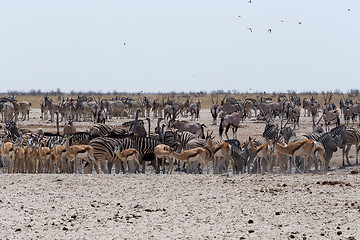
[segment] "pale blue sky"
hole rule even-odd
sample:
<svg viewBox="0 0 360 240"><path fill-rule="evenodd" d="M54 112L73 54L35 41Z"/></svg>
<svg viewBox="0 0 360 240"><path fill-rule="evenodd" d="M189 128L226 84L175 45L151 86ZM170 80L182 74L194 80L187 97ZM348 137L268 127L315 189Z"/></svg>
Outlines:
<svg viewBox="0 0 360 240"><path fill-rule="evenodd" d="M0 91L40 89L46 91L58 88L64 91L113 90L133 92L143 91L147 92L231 90L246 91L250 89L259 91L314 90L318 91L339 89L343 91L360 88L360 0L318 0L314 1L294 0L253 0L250 5L247 0L152 0L110 1L70 0L53 1L45 0L32 1L0 1ZM247 28L253 28L252 34Z"/></svg>

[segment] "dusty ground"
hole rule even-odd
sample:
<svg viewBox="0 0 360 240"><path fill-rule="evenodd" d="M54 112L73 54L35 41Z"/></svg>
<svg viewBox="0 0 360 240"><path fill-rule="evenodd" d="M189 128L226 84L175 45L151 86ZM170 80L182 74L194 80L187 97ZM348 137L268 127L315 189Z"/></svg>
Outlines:
<svg viewBox="0 0 360 240"><path fill-rule="evenodd" d="M172 175L155 175L150 169L148 174L126 175L96 175L16 174L0 174L0 239L215 239L360 239L360 175L349 172L359 170L357 165L341 169L341 151L338 151L331 162L332 171L327 174L297 174L282 176L277 174L255 175L238 175L234 176L230 173L223 175L189 175L176 173ZM251 136L261 136L265 124L246 120L238 133L239 139L244 140ZM22 127L36 129L40 126L47 131L54 131L54 124L39 119L39 110L35 109L32 113L30 123L21 123ZM311 131L310 118L302 117L299 134ZM210 113L203 111L201 121L211 129L217 129L211 125ZM76 123L79 130L86 130L91 124ZM117 125L124 121L112 120L108 124ZM354 157L354 149L350 155Z"/></svg>

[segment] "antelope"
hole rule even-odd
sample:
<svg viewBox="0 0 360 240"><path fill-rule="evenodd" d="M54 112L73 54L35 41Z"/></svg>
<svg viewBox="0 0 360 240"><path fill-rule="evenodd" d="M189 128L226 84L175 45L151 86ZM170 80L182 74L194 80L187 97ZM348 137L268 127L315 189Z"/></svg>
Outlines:
<svg viewBox="0 0 360 240"><path fill-rule="evenodd" d="M132 148L126 149L122 151L119 151L119 149L117 145L116 144L114 151L115 154L123 161L124 165L124 169L128 169L127 168L128 161L131 161L137 164L140 169L140 163L139 161L141 157L139 153L136 149ZM136 166L135 170L137 168Z"/></svg>
<svg viewBox="0 0 360 240"><path fill-rule="evenodd" d="M232 127L233 134L233 138L236 139L237 139L237 130L239 127L240 122L244 117L244 116L243 112L234 112L221 118L220 126L219 127L219 131L220 139L222 139L222 134L225 127L225 134L227 138L228 140L229 138L227 134L227 133L230 127Z"/></svg>
<svg viewBox="0 0 360 240"><path fill-rule="evenodd" d="M220 159L224 159L226 165L225 172L227 172L231 159L232 151L231 146L230 144L226 142L222 142L222 143L215 144L214 149L214 173L219 173L221 172L218 166L220 161ZM234 163L232 163L233 173L235 172L235 168Z"/></svg>
<svg viewBox="0 0 360 240"><path fill-rule="evenodd" d="M3 160L4 158L4 170L5 172L7 167L8 173L13 173L14 169L15 157L15 151L16 153L15 145L11 142L3 142L3 140L0 140L1 150L1 156Z"/></svg>
<svg viewBox="0 0 360 240"><path fill-rule="evenodd" d="M17 144L15 146L15 168L15 172L25 173L25 167L26 169L25 162L25 151L24 147L20 146L22 145L22 140L21 142L17 142Z"/></svg>
<svg viewBox="0 0 360 240"><path fill-rule="evenodd" d="M340 124L340 119L338 110L330 110L324 109L324 119L327 132L328 131L330 127L330 125L332 121L336 121L336 126L339 126Z"/></svg>
<svg viewBox="0 0 360 240"><path fill-rule="evenodd" d="M67 152L70 156L70 157L74 157L74 172L77 173L78 167L78 161L76 160L80 159L84 160L88 158L90 158L90 160L94 161L94 157L93 152L94 154L94 149L92 146L88 145L79 145L69 146L69 139L71 138L68 138L65 143L65 147Z"/></svg>
<svg viewBox="0 0 360 240"><path fill-rule="evenodd" d="M300 109L297 107L296 107L289 109L289 111L290 118L293 122L294 124L294 128L295 130L297 124L299 130L299 123L300 113Z"/></svg>
<svg viewBox="0 0 360 240"><path fill-rule="evenodd" d="M156 162L155 168L157 172L158 166L158 162L159 158L164 158L164 160L162 162L163 174L165 171L165 160L168 159L169 163L169 167L167 173L169 173L169 171L171 175L173 168L173 161L171 157L171 149L168 145L162 144L158 144L154 149L154 151Z"/></svg>
<svg viewBox="0 0 360 240"><path fill-rule="evenodd" d="M254 155L254 156L258 158L258 162L259 166L257 169L258 169L258 174L260 170L261 172L260 164L261 166L260 160L263 159L267 162L269 162L269 157L271 149L270 144L263 144L259 146L255 147L254 144L254 143L250 136L249 138L250 146L251 150ZM264 165L267 166L267 164ZM266 166L265 169L266 171Z"/></svg>
<svg viewBox="0 0 360 240"><path fill-rule="evenodd" d="M297 169L297 170L301 172L297 167L295 164L295 156L305 156L310 158L311 160L308 164L304 169L304 172L309 167L312 162L312 161L316 160L315 152L319 151L320 157L323 161L323 148L315 142L313 140L307 139L303 139L305 140L301 140L294 142L291 143L286 146L284 146L275 141L275 143L271 150L272 153L275 152L285 155L291 156L293 158L290 162L290 172L291 174L292 167L292 163L294 163L294 165Z"/></svg>
<svg viewBox="0 0 360 240"><path fill-rule="evenodd" d="M41 173L45 172L45 173L49 172L49 169L51 168L47 168L51 165L50 163L51 153L51 149L48 147L43 147L41 142L38 142L36 145L36 154L38 161L38 165L37 163L38 168L38 172Z"/></svg>
<svg viewBox="0 0 360 240"><path fill-rule="evenodd" d="M63 132L64 136L65 134L69 136L70 135L76 132L76 128L73 123L73 119L69 118L67 122L68 123L65 123Z"/></svg>
<svg viewBox="0 0 360 240"><path fill-rule="evenodd" d="M176 153L173 149L171 152L171 157L172 157L180 161L180 162L187 161L191 170L192 170L191 162L193 162L197 161L202 162L201 167L202 165L202 171L203 173L204 164L208 165L207 166L207 173L209 173L208 164L208 162L213 161L214 157L213 144L211 137L207 141L207 143L208 149L207 149L203 147L199 147L181 152L180 154Z"/></svg>
<svg viewBox="0 0 360 240"><path fill-rule="evenodd" d="M213 96L211 96L212 104L211 108L210 109L211 114L213 119L213 125L216 125L217 121L217 117L219 113L218 97L217 95L216 104L214 101Z"/></svg>
<svg viewBox="0 0 360 240"><path fill-rule="evenodd" d="M65 160L64 162L64 158L66 155L66 147L63 145L52 144L51 148L54 156L55 166L56 164L56 170L55 172L63 173L65 170L66 167L68 171L70 169L68 163L67 165ZM61 170L59 167L61 162Z"/></svg>
<svg viewBox="0 0 360 240"><path fill-rule="evenodd" d="M204 139L205 138L204 131L204 127L207 127L203 124L195 123L190 123L186 121L175 120L170 122L170 127L175 128L179 131L177 132L184 132L186 131L195 134Z"/></svg>

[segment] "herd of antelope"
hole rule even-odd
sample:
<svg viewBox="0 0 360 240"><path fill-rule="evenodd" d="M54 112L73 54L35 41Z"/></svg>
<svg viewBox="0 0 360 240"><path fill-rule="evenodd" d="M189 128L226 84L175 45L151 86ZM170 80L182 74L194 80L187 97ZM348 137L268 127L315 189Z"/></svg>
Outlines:
<svg viewBox="0 0 360 240"><path fill-rule="evenodd" d="M360 105L352 99L340 99L339 110L332 100L332 93L323 94L323 104L313 96L301 100L294 92L288 96L279 94L276 101L263 97L242 100L225 96L219 101L219 96L211 96L212 104L210 112L213 119L212 124L218 126L220 140L214 140L214 133L205 124L200 122L201 100L196 101L186 98L182 101L156 99L151 102L147 96L134 99L127 97L117 97L110 99L96 99L92 97L58 98L58 104L46 95L40 106L41 112L40 121L57 121L56 132L32 131L17 126L17 122L29 120L31 103L24 101L17 101L15 96L0 99L0 109L5 126L1 126L1 165L3 172L12 173L87 173L98 172L111 173L113 164L116 172L130 173L145 172L146 163L150 162L156 173L163 172L184 171L188 173L203 173L206 165L206 172L221 173L228 172L230 165L234 174L243 173L308 172L314 163L316 172L320 170L326 172L331 168L331 160L333 153L339 149L343 151L343 165L350 164L348 155L352 145L356 146L356 164L358 164L358 155L360 140L360 133L354 125L360 113ZM266 124L261 139L256 139L251 136L246 137L245 143L238 140L237 130L245 120ZM295 131L300 129L301 107L306 117L311 115L313 131L298 137ZM77 132L74 123L81 121L93 121L93 126L86 131ZM110 126L105 123L115 117L130 120L119 126ZM157 125L153 131L150 126L151 118L157 119ZM59 132L59 122L66 121L63 133ZM228 134L228 129L232 129L232 140ZM331 122L335 122L335 127L331 129ZM221 140L224 132L227 140ZM340 117L345 118L342 126ZM149 123L146 131L145 120ZM353 125L349 126L351 118ZM23 114L19 120L19 113ZM323 119L325 128L321 123Z"/></svg>

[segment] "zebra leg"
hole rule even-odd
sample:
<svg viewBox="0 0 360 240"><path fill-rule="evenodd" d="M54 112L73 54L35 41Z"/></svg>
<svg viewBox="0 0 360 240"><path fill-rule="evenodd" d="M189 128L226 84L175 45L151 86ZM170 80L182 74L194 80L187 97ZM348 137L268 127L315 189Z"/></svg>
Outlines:
<svg viewBox="0 0 360 240"><path fill-rule="evenodd" d="M108 174L111 174L112 166L113 166L113 162L108 161L107 166L108 167L107 170Z"/></svg>
<svg viewBox="0 0 360 240"><path fill-rule="evenodd" d="M346 156L347 164L350 165L351 165L349 159L348 154L351 148L351 145L347 145L346 148L345 152Z"/></svg>
<svg viewBox="0 0 360 240"><path fill-rule="evenodd" d="M144 174L145 174L145 170L146 164L145 166L145 161L142 161L142 171L140 171Z"/></svg>
<svg viewBox="0 0 360 240"><path fill-rule="evenodd" d="M115 162L115 173L118 174L120 173L121 169L121 163L122 162L119 161Z"/></svg>

